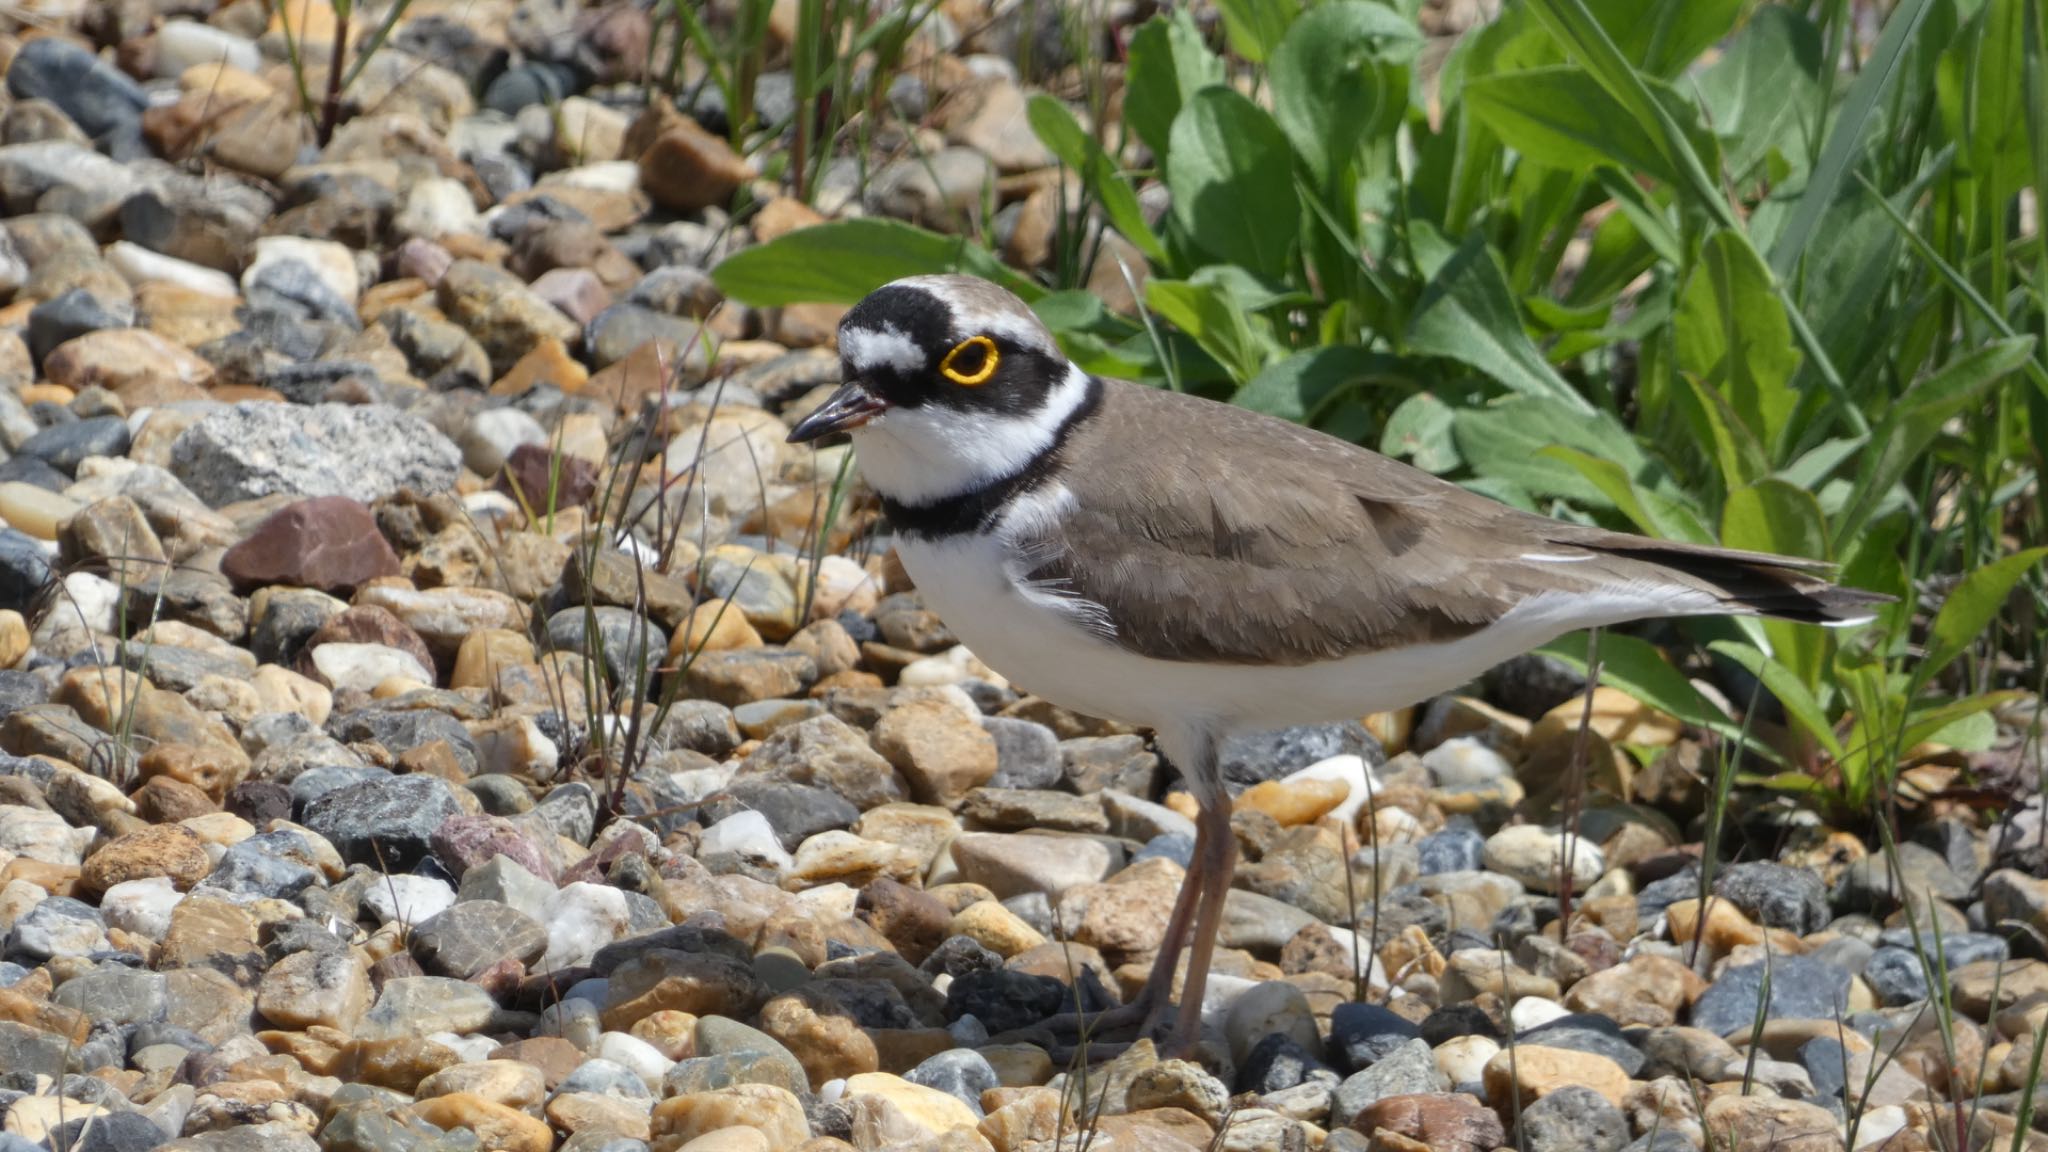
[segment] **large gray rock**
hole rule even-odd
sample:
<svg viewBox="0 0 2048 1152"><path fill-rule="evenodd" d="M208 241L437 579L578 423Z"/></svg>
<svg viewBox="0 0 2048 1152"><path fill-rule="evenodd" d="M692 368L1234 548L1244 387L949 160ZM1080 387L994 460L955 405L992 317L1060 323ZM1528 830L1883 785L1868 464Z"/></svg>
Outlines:
<svg viewBox="0 0 2048 1152"><path fill-rule="evenodd" d="M367 504L403 489L431 492L451 488L460 470L461 452L445 435L421 418L386 407L331 404L303 406L249 403L230 406L210 414L182 433L172 446L172 472L212 507L279 493L301 496L345 496Z"/></svg>

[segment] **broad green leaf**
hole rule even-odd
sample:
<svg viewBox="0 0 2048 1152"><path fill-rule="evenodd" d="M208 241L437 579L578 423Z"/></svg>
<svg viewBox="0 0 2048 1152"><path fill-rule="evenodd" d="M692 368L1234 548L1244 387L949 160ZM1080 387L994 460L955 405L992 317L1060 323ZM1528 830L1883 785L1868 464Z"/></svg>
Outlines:
<svg viewBox="0 0 2048 1152"><path fill-rule="evenodd" d="M1264 63L1287 32L1300 5L1294 0L1217 0L1217 7L1222 17L1226 40L1232 52L1252 64Z"/></svg>
<svg viewBox="0 0 2048 1152"><path fill-rule="evenodd" d="M1828 539L1817 501L1811 492L1776 478L1765 478L1729 493L1724 508L1721 540L1727 547L1823 560L1829 559Z"/></svg>
<svg viewBox="0 0 2048 1152"><path fill-rule="evenodd" d="M2013 587L2048 556L2048 545L2022 550L1967 573L1947 597L1932 623L1925 656L1913 666L1915 685L1928 683L1972 646L2000 614Z"/></svg>
<svg viewBox="0 0 2048 1152"><path fill-rule="evenodd" d="M1710 544L1717 542L1701 523L1695 511L1678 500L1638 484L1614 461L1561 445L1552 445L1541 450L1541 454L1570 464L1592 483L1644 534L1693 543Z"/></svg>
<svg viewBox="0 0 2048 1152"><path fill-rule="evenodd" d="M1383 454L1408 460L1418 468L1439 475L1452 471L1461 464L1452 429L1455 410L1431 392L1417 392L1406 399L1390 414L1382 431L1379 448Z"/></svg>
<svg viewBox="0 0 2048 1152"><path fill-rule="evenodd" d="M1803 138L1827 76L1821 61L1823 49L1819 32L1803 14L1789 6L1769 5L1758 8L1718 61L1699 75L1700 94L1717 133L1727 142L1724 152L1726 168L1737 179L1748 180L1773 149L1798 162L1793 171L1803 170L1807 152Z"/></svg>
<svg viewBox="0 0 2048 1152"><path fill-rule="evenodd" d="M1746 0L1593 0L1590 9L1631 64L1652 76L1668 79L1679 75L1708 48L1726 38L1747 5Z"/></svg>
<svg viewBox="0 0 2048 1152"><path fill-rule="evenodd" d="M1717 709L1650 643L1625 634L1603 631L1598 642L1600 681L1685 722L1740 741L1747 738L1743 728ZM1540 651L1555 656L1582 671L1587 667L1588 643L1586 633L1574 633L1545 645ZM1751 740L1751 748L1775 760L1775 754Z"/></svg>
<svg viewBox="0 0 2048 1152"><path fill-rule="evenodd" d="M1727 547L1792 556L1828 560L1828 534L1819 504L1811 492L1776 478L1766 478L1730 492L1723 509L1722 541ZM1821 628L1767 619L1761 623L1775 659L1808 688L1819 685L1829 642Z"/></svg>
<svg viewBox="0 0 2048 1152"><path fill-rule="evenodd" d="M1988 711L1981 711L1952 721L1927 735L1923 742L1941 745L1964 752L1986 751L1994 745L1998 734L1998 722Z"/></svg>
<svg viewBox="0 0 2048 1152"><path fill-rule="evenodd" d="M1770 472L1769 462L1760 444L1742 423L1725 396L1718 389L1688 372L1680 376L1679 401L1718 466L1725 489L1734 490L1761 479Z"/></svg>
<svg viewBox="0 0 2048 1152"><path fill-rule="evenodd" d="M1305 424L1339 393L1377 379L1399 378L1402 365L1397 359L1349 344L1327 346L1298 352L1263 369L1231 397L1233 404Z"/></svg>
<svg viewBox="0 0 2048 1152"><path fill-rule="evenodd" d="M1236 264L1217 264L1201 268L1189 277L1189 281L1218 289L1223 292L1233 306L1247 313L1258 313L1277 306L1301 306L1313 303L1313 296L1260 279Z"/></svg>
<svg viewBox="0 0 2048 1152"><path fill-rule="evenodd" d="M985 249L966 237L946 236L894 220L870 217L828 222L788 233L766 244L746 248L722 261L711 274L723 294L756 307L774 307L800 303L852 303L894 279L921 274L965 272L991 279L1030 302L1043 294L1043 289L1009 269Z"/></svg>
<svg viewBox="0 0 2048 1152"><path fill-rule="evenodd" d="M1098 296L1083 289L1049 292L1032 303L1033 310L1047 327L1056 333L1092 329L1108 317L1107 309Z"/></svg>
<svg viewBox="0 0 2048 1152"><path fill-rule="evenodd" d="M1060 162L1077 173L1114 228L1158 265L1166 262L1165 250L1145 219L1134 190L1095 137L1085 131L1066 104L1041 92L1032 96L1027 105L1027 118L1037 136Z"/></svg>
<svg viewBox="0 0 2048 1152"><path fill-rule="evenodd" d="M1170 17L1156 17L1142 25L1133 35L1127 50L1124 111L1125 121L1153 153L1156 161L1163 165L1169 154L1171 129L1182 107L1198 90L1223 80L1223 65L1207 48L1191 17L1183 10Z"/></svg>
<svg viewBox="0 0 2048 1152"><path fill-rule="evenodd" d="M1681 291L1675 325L1678 369L1695 374L1721 391L1743 426L1758 440L1769 460L1799 400L1789 383L1800 359L1783 306L1772 291L1769 272L1751 247L1737 233L1716 232L1702 247L1699 261Z"/></svg>
<svg viewBox="0 0 2048 1152"><path fill-rule="evenodd" d="M1164 173L1176 218L1194 242L1218 258L1241 265L1260 276L1276 280L1283 277L1300 231L1300 205L1294 189L1292 149L1270 115L1244 96L1227 87L1213 86L1196 93L1174 119Z"/></svg>
<svg viewBox="0 0 2048 1152"><path fill-rule="evenodd" d="M1154 279L1145 284L1146 306L1193 338L1201 347L1222 364L1234 380L1243 383L1257 374L1265 365L1267 342L1254 327L1258 322L1233 304L1225 290L1210 284Z"/></svg>
<svg viewBox="0 0 2048 1152"><path fill-rule="evenodd" d="M1519 154L1545 167L1574 172L1603 165L1614 165L1652 175L1669 184L1680 178L1660 142L1635 120L1593 77L1578 67L1563 65L1474 78L1465 85L1466 108ZM1681 124L1697 124L1695 115L1679 96L1653 83L1652 91ZM1695 146L1711 149L1711 139L1700 132Z"/></svg>
<svg viewBox="0 0 2048 1152"><path fill-rule="evenodd" d="M1982 398L2001 379L2025 365L2033 353L2034 337L2022 336L1991 342L1957 357L1911 390L1892 407L1873 434L1847 503L1833 530L1838 544L1857 535L1913 464L1935 440L1948 420Z"/></svg>
<svg viewBox="0 0 2048 1152"><path fill-rule="evenodd" d="M1613 461L1632 474L1645 466L1645 460L1629 433L1604 412L1584 413L1553 399L1515 395L1489 407L1457 410L1452 428L1460 455L1482 476L1504 480L1537 497L1563 497L1587 508L1608 508L1612 501L1574 466L1542 451L1553 445L1562 445Z"/></svg>
<svg viewBox="0 0 2048 1152"><path fill-rule="evenodd" d="M1380 4L1356 0L1334 0L1311 9L1294 22L1275 51L1268 74L1272 87L1274 117L1316 181L1325 186L1346 167L1363 139L1391 131L1399 125L1407 107L1409 73L1405 65L1422 41L1416 26Z"/></svg>
<svg viewBox="0 0 2048 1152"><path fill-rule="evenodd" d="M1973 718L1990 712L2009 703L2026 698L2026 693L2019 691L1997 691L1978 694L1909 713L1906 723L1897 740L1897 750L1902 753Z"/></svg>
<svg viewBox="0 0 2048 1152"><path fill-rule="evenodd" d="M1408 324L1406 347L1412 352L1443 356L1477 369L1512 391L1551 399L1566 408L1591 414L1594 407L1554 371L1523 329L1504 276L1487 249L1483 235L1475 232L1438 267L1415 305Z"/></svg>
<svg viewBox="0 0 2048 1152"><path fill-rule="evenodd" d="M1718 640L1710 643L1708 649L1733 661L1759 680L1779 701L1788 716L1833 759L1840 759L1843 749L1823 708L1800 677L1757 647L1740 641Z"/></svg>
<svg viewBox="0 0 2048 1152"><path fill-rule="evenodd" d="M1968 170L1983 182L1995 202L2009 194L2026 175L2028 139L2023 63L2025 9L2041 0L1988 0L1951 44L1937 71L1937 101L1945 133L1963 147Z"/></svg>

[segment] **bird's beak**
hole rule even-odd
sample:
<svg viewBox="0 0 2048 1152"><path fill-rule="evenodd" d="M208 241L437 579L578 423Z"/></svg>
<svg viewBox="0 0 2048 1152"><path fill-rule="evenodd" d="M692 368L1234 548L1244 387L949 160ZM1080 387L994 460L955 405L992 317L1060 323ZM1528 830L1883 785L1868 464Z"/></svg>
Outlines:
<svg viewBox="0 0 2048 1152"><path fill-rule="evenodd" d="M789 443L806 443L828 435L859 428L887 410L889 403L872 393L860 380L847 380L826 402L792 429L787 438Z"/></svg>

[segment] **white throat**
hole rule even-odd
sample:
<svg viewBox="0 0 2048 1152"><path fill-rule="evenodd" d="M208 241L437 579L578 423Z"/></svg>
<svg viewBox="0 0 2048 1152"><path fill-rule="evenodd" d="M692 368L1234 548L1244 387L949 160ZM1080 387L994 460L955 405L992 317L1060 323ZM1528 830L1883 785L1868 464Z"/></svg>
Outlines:
<svg viewBox="0 0 2048 1152"><path fill-rule="evenodd" d="M852 433L858 467L868 484L885 497L902 504L919 507L972 492L1020 470L1053 444L1060 428L1085 401L1090 380L1085 372L1069 363L1065 378L1049 392L1046 403L1034 412L1018 415L963 411L935 404L889 410Z"/></svg>

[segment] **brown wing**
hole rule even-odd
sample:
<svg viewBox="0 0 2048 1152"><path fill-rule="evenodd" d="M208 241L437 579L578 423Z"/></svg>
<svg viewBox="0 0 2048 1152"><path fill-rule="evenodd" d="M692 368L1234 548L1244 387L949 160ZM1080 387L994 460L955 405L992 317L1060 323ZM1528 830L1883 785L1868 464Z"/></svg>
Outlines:
<svg viewBox="0 0 2048 1152"><path fill-rule="evenodd" d="M1066 451L1064 481L1075 496L1057 537L1039 542L1034 580L1099 606L1120 647L1160 660L1303 665L1364 651L1448 641L1479 631L1524 599L1548 588L1596 592L1602 584L1651 582L1711 593L1728 609L1816 619L1838 617L1869 599L1826 584L1813 562L1669 543L1572 525L1515 510L1370 451L1285 422L1200 399L1107 380L1101 407ZM1577 564L1526 560L1529 554L1582 556Z"/></svg>

